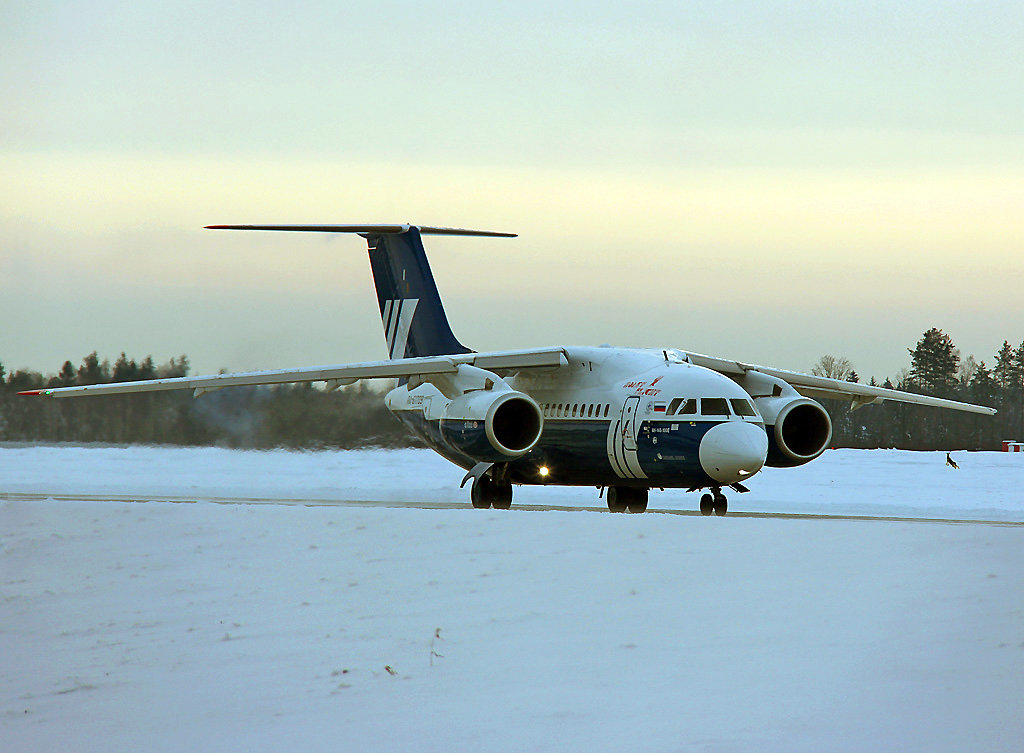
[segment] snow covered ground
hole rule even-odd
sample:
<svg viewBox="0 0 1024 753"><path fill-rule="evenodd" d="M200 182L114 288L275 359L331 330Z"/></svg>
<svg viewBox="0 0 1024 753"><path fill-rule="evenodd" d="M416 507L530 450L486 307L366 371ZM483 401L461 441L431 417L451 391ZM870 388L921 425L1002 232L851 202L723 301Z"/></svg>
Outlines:
<svg viewBox="0 0 1024 753"><path fill-rule="evenodd" d="M993 520L1000 524L688 517L659 515L349 506L204 503L211 498L465 502L460 471L425 451L304 453L153 448L0 447L0 751L322 751L579 750L708 751L1021 750L1024 731L1024 544L1024 456L955 452L961 471L945 468L943 453L835 451L800 469L766 472L751 480L751 494L730 496L731 509ZM522 488L516 502L568 506L599 505L594 489ZM696 496L668 491L652 495L651 508L694 509ZM197 504L107 502L103 496L194 500ZM85 501L21 500L26 495L81 496Z"/></svg>
<svg viewBox="0 0 1024 753"><path fill-rule="evenodd" d="M240 497L318 501L346 500L446 502L468 502L468 489L458 489L465 472L429 450L366 450L342 452L244 451L210 448L104 447L46 446L0 446L0 493L73 494L203 499ZM823 513L1024 521L1024 454L993 452L953 452L959 471L946 466L944 452L837 450L797 469L764 469L748 483L750 494L729 493L730 509L763 512ZM595 488L520 487L515 490L515 503L574 506L603 506ZM699 496L678 490L651 493L651 508L697 510Z"/></svg>

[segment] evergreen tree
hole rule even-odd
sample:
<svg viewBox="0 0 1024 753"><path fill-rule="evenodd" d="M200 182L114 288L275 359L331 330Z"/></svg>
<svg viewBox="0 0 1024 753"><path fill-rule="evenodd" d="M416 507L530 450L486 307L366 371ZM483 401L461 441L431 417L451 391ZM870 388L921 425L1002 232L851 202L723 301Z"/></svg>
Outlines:
<svg viewBox="0 0 1024 753"><path fill-rule="evenodd" d="M971 400L979 404L991 406L996 402L996 396L998 392L999 386L993 376L992 372L985 364L983 359L978 365L969 384L969 393Z"/></svg>
<svg viewBox="0 0 1024 753"><path fill-rule="evenodd" d="M137 377L136 378L140 380L147 380L156 378L156 368L151 355L150 355L139 365Z"/></svg>
<svg viewBox="0 0 1024 753"><path fill-rule="evenodd" d="M117 382L134 381L138 380L139 370L138 366L134 360L127 359L125 352L122 352L115 363L112 376L112 381Z"/></svg>
<svg viewBox="0 0 1024 753"><path fill-rule="evenodd" d="M910 381L919 389L937 396L947 396L954 393L960 358L958 352L949 336L937 328L931 328L925 332L913 350L908 349L912 360L910 375Z"/></svg>
<svg viewBox="0 0 1024 753"><path fill-rule="evenodd" d="M993 369L993 376L998 385L1004 390L1012 389L1015 379L1014 369L1015 351L1005 339L995 358L995 365Z"/></svg>
<svg viewBox="0 0 1024 753"><path fill-rule="evenodd" d="M1011 381L1011 387L1020 390L1024 390L1024 341L1014 351L1011 361L1011 369L1010 373Z"/></svg>
<svg viewBox="0 0 1024 753"><path fill-rule="evenodd" d="M72 386L75 384L76 374L75 368L70 360L64 361L64 363L58 375L59 386Z"/></svg>
<svg viewBox="0 0 1024 753"><path fill-rule="evenodd" d="M101 363L99 360L97 351L94 351L84 358L77 372L77 376L76 380L78 385L85 385L105 383L110 381L109 362L105 360Z"/></svg>

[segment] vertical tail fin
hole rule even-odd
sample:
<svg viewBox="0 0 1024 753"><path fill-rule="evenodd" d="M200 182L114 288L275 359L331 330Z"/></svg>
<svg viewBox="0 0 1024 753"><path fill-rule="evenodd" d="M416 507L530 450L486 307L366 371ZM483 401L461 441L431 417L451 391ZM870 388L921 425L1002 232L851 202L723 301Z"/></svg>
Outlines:
<svg viewBox="0 0 1024 753"><path fill-rule="evenodd" d="M455 338L447 319L422 245L421 234L515 237L515 234L450 228L395 224L391 225L209 225L207 229L254 230L268 231L358 233L367 239L370 261L387 342L391 359L466 353L470 351Z"/></svg>
<svg viewBox="0 0 1024 753"><path fill-rule="evenodd" d="M397 359L436 355L457 354L469 352L455 337L448 322L424 249L419 229L411 226L406 232L397 234L367 234L369 256L390 358Z"/></svg>

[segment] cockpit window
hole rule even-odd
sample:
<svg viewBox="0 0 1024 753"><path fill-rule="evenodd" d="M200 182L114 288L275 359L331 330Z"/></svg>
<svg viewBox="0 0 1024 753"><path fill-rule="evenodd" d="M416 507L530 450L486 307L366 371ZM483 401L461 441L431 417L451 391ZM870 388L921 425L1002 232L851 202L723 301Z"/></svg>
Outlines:
<svg viewBox="0 0 1024 753"><path fill-rule="evenodd" d="M748 400L744 399L731 399L730 402L733 409L736 415L746 417L756 417L756 412Z"/></svg>
<svg viewBox="0 0 1024 753"><path fill-rule="evenodd" d="M703 398L701 401L701 411L702 415L711 416L729 416L727 400L724 398Z"/></svg>
<svg viewBox="0 0 1024 753"><path fill-rule="evenodd" d="M697 412L697 399L686 399L675 413L678 415L695 415Z"/></svg>

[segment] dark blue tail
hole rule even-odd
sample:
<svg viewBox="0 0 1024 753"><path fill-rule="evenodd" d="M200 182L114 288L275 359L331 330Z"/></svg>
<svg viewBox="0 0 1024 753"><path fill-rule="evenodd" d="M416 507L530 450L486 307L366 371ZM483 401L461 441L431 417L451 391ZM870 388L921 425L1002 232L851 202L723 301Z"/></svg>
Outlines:
<svg viewBox="0 0 1024 753"><path fill-rule="evenodd" d="M447 320L435 282L427 260L419 229L411 225L406 232L396 233L366 234L370 261L390 358L396 359L472 352L456 339Z"/></svg>

